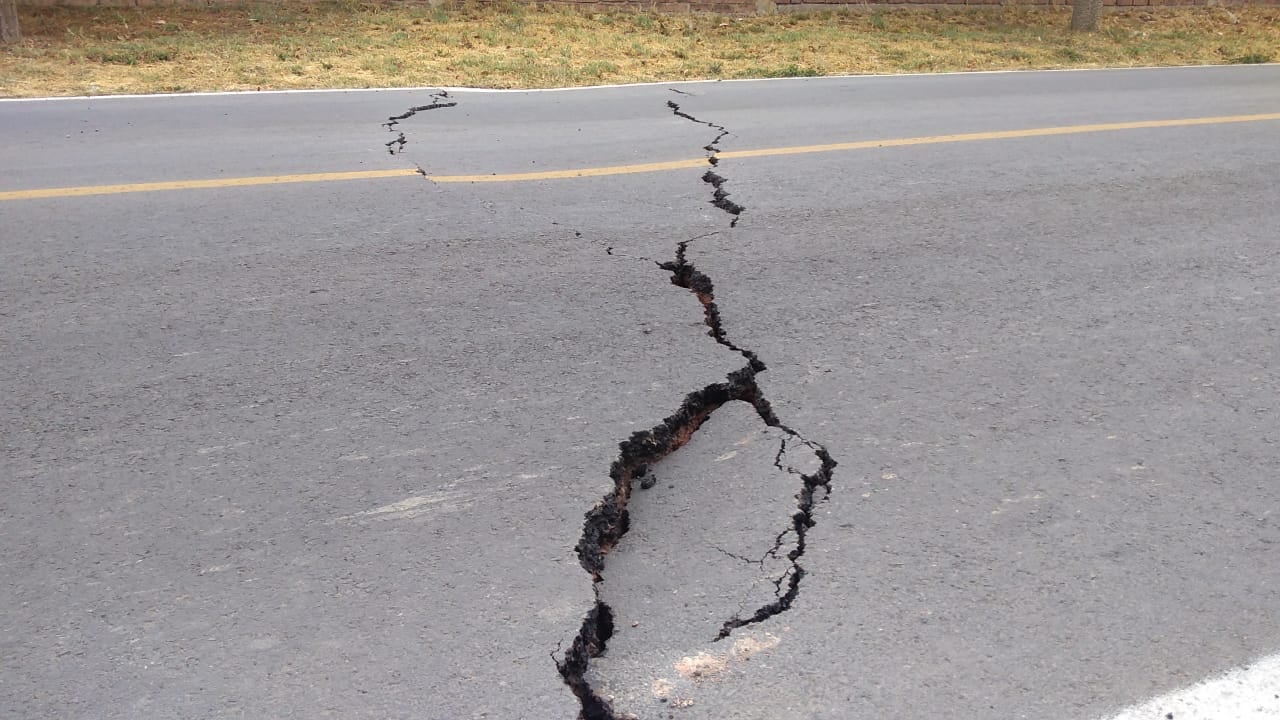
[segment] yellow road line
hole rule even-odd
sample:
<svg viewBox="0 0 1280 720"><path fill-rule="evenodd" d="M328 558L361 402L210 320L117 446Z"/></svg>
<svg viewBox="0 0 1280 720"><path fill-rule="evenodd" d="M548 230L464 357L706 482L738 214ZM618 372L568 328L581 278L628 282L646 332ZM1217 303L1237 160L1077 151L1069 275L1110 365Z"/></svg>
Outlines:
<svg viewBox="0 0 1280 720"><path fill-rule="evenodd" d="M237 187L262 185L359 180L367 179L412 176L421 174L413 169L318 173L271 176L243 177L127 184L100 185L35 189L0 192L0 201L116 194L180 190Z"/></svg>
<svg viewBox="0 0 1280 720"><path fill-rule="evenodd" d="M439 183L514 182L589 177L644 173L706 167L708 163L705 157L701 158L660 162L550 171L479 175L429 176L430 180Z"/></svg>
<svg viewBox="0 0 1280 720"><path fill-rule="evenodd" d="M890 139L719 152L720 159L739 159L979 141L1056 136L1129 130L1228 124L1280 120L1280 113L1206 117L1065 126ZM236 187L314 182L327 182L415 176L421 174L415 169L300 174L54 188L8 191L0 191L0 201L21 200L162 191ZM536 172L428 176L431 181L438 183L518 182L633 174L705 167L705 157L673 161Z"/></svg>
<svg viewBox="0 0 1280 720"><path fill-rule="evenodd" d="M1174 119L1037 128L1021 130L999 131L842 143L756 150L732 151L720 152L718 157L724 159L745 158L881 148L991 140L1054 136L1129 130L1195 126L1280 120L1280 113Z"/></svg>

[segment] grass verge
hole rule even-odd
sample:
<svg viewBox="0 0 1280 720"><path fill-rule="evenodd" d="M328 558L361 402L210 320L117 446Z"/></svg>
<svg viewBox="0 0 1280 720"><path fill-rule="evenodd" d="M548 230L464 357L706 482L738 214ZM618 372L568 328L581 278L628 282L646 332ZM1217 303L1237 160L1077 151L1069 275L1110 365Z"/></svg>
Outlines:
<svg viewBox="0 0 1280 720"><path fill-rule="evenodd" d="M523 88L671 80L975 70L1280 62L1280 7L1138 9L1109 11L1100 34L1082 35L1067 31L1069 10L1010 7L966 10L894 9L739 17L592 10L515 4L432 8L426 4L345 3L265 3L227 6L85 7L22 8L23 41L0 49L0 97L302 88L350 88L436 85Z"/></svg>

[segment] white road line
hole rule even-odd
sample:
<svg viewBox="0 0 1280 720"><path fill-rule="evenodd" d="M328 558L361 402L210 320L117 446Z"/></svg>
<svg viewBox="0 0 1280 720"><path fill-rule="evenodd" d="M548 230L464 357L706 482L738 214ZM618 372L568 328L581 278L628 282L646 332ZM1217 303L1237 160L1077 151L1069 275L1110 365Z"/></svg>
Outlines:
<svg viewBox="0 0 1280 720"><path fill-rule="evenodd" d="M205 91L201 92L40 97L18 98L0 98L0 104L97 100L112 100L310 94L433 92L444 90L453 93L489 93L494 94L555 93L626 88L678 86L723 83L735 84L777 82L818 82L855 79L890 79L912 77L1056 73L1105 73L1139 71L1169 71L1231 68L1237 72L1250 72L1257 68L1274 67L1280 63L1259 63L1242 65L1220 65L1152 66L1092 68L1001 69L995 70L831 75L812 77L778 78L749 78L677 80L544 88L495 88L440 86L353 88L316 88L260 90Z"/></svg>
<svg viewBox="0 0 1280 720"><path fill-rule="evenodd" d="M1220 676L1128 708L1103 720L1280 720L1280 653L1259 660L1249 665L1231 670Z"/></svg>

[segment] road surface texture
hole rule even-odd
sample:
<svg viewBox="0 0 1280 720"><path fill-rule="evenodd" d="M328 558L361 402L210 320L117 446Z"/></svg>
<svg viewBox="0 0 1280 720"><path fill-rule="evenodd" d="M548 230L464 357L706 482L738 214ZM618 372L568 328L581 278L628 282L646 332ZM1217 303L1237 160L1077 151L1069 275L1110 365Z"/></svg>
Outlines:
<svg viewBox="0 0 1280 720"><path fill-rule="evenodd" d="M0 716L7 718L678 719L1095 720L1102 718L1280 717L1274 655L1280 648L1280 219L1280 66L680 84L532 93L393 91L0 102L0 483ZM1235 669L1222 699L1148 700ZM1237 680L1252 665L1272 677Z"/></svg>

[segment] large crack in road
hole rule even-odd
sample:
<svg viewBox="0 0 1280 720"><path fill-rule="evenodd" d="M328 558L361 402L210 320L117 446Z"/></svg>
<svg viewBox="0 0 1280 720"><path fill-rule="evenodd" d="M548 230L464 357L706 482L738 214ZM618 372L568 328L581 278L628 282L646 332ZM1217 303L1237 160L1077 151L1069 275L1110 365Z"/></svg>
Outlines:
<svg viewBox="0 0 1280 720"><path fill-rule="evenodd" d="M737 628L763 621L788 610L799 595L805 571L799 561L805 555L807 532L815 524L814 507L828 495L836 462L822 444L808 439L779 420L756 380L768 367L754 352L731 343L722 324L711 278L696 268L688 259L688 249L697 238L676 243L673 260L655 263L670 275L670 283L690 291L701 305L708 333L717 343L745 357L746 365L728 374L724 382L716 382L687 394L677 411L649 430L637 432L619 445L619 453L608 471L614 486L586 515L582 535L575 548L581 565L592 577L594 602L562 658L555 660L559 674L581 704L580 720L625 720L634 716L619 713L588 682L587 673L591 660L603 654L615 632L614 612L601 595L606 558L630 529L628 507L637 483L646 489L649 468L680 449L718 409L734 401L748 404L763 424L781 431L784 436L774 462L775 468L796 476L801 483L790 525L779 532L764 557L777 557L789 535L794 537L787 570L774 581L775 598L748 615L738 613L725 620L715 640L726 638ZM718 134L705 147L709 167L701 179L713 188L711 204L732 216L728 227L735 228L745 207L729 199L726 178L717 172L720 141L731 133L724 126L702 120L686 112L673 100L666 105L676 116L713 128ZM783 465L782 459L791 441L810 449L818 461L817 469L807 474Z"/></svg>
<svg viewBox="0 0 1280 720"><path fill-rule="evenodd" d="M586 680L591 660L603 654L615 632L614 613L601 594L606 558L629 530L628 506L637 483L642 490L651 487L650 468L683 447L717 410L734 401L750 406L761 423L782 433L781 444L773 459L773 467L796 477L800 484L790 524L775 534L771 547L759 558L747 558L727 553L730 557L763 567L766 558L777 558L789 543L787 570L773 580L775 598L749 614L739 612L724 620L713 642L726 638L737 628L764 621L789 609L799 595L805 571L800 561L807 549L807 531L814 526L814 507L828 495L836 462L822 444L808 439L778 419L756 379L768 367L752 350L738 346L729 339L722 322L712 280L688 259L689 246L706 235L676 243L672 261L653 261L658 268L668 273L670 283L691 292L701 305L708 335L718 344L744 357L746 364L715 383L689 393L675 412L651 429L638 432L619 444L619 453L609 470L614 487L585 516L582 536L575 547L581 566L592 576L594 599L568 649L555 661L558 672L580 703L580 720L629 720L635 716L619 713ZM712 188L711 204L730 216L729 228L735 227L746 208L729 198L726 178L718 172L720 142L731 133L726 127L700 119L686 112L674 101L666 102L673 115L713 129L718 133L704 148L709 168L700 178ZM396 127L417 113L457 106L445 90L431 94L431 102L390 118L382 125L398 136L385 144L391 154L398 154L409 141ZM807 474L784 464L783 459L793 442L807 448L817 460L817 469Z"/></svg>
<svg viewBox="0 0 1280 720"><path fill-rule="evenodd" d="M388 117L387 121L381 124L390 132L397 132L397 137L384 143L390 155L400 154L408 143L405 132L395 130L401 121L411 118L418 113L440 109L455 107L458 103L452 100L447 90L440 90L430 95L431 102L425 105L411 107L403 113ZM419 166L418 173L425 175L425 171Z"/></svg>

